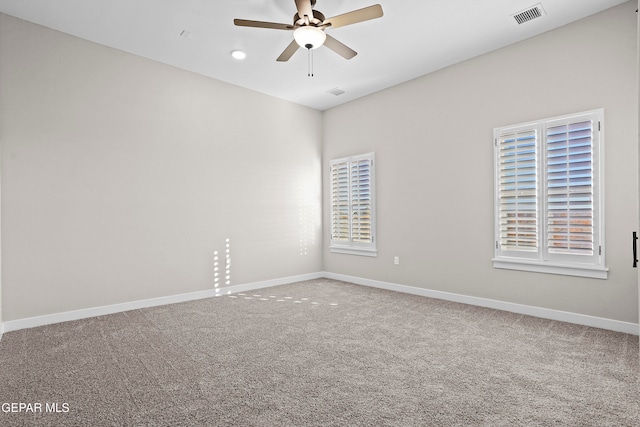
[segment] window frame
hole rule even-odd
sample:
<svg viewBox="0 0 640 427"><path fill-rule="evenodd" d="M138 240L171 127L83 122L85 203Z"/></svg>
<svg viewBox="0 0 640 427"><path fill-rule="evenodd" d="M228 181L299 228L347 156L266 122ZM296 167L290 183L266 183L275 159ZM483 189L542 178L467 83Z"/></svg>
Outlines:
<svg viewBox="0 0 640 427"><path fill-rule="evenodd" d="M494 134L494 256L492 260L494 268L547 273L603 279L607 279L608 269L605 262L604 203L604 109L596 109L583 112L495 128ZM554 253L549 248L549 227L554 227L548 223L551 202L549 198L549 170L553 171L548 164L549 136L546 132L552 128L589 121L592 121L591 132L591 164L592 224L591 234L593 245L591 254L578 254L578 249L569 254ZM504 176L500 154L501 146L506 136L519 132L523 133L528 131L535 132L535 180L536 243L535 249L525 246L519 248L516 243L510 247L505 247L501 226L504 222L506 208L501 209L501 189L505 193L505 181L500 181ZM567 190L568 194L574 191L569 183Z"/></svg>
<svg viewBox="0 0 640 427"><path fill-rule="evenodd" d="M345 157L334 159L330 161L329 175L330 202L330 243L329 248L331 253L336 253L375 257L377 256L376 220L375 171L375 153L371 152L369 153ZM353 215L354 197L352 174L359 161L368 161L368 185L362 200L369 206L370 242L362 242L354 241L354 226ZM348 169L347 176L348 199L346 203L348 212L347 224L348 234L348 239L340 241L334 239L336 233L336 217L337 207L334 187L335 183L334 178L334 167L346 164Z"/></svg>

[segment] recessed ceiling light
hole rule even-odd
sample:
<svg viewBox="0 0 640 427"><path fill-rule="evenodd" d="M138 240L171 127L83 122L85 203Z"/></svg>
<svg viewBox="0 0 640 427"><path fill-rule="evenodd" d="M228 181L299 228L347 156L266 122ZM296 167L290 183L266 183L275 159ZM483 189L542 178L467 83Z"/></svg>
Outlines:
<svg viewBox="0 0 640 427"><path fill-rule="evenodd" d="M238 60L242 60L246 58L246 54L244 51L238 50L233 50L231 53L231 54L233 58Z"/></svg>

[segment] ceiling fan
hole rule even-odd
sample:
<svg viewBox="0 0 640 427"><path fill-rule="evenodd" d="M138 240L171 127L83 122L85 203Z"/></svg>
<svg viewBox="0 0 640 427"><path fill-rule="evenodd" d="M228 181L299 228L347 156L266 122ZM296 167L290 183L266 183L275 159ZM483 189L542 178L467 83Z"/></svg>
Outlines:
<svg viewBox="0 0 640 427"><path fill-rule="evenodd" d="M297 11L293 18L293 24L286 24L239 19L234 19L234 25L239 26L263 28L294 31L294 39L276 60L281 62L288 61L300 46L310 51L324 45L346 59L351 59L358 53L324 32L328 28L336 28L382 17L383 13L381 6L378 4L353 11L326 19L323 13L313 9L317 0L295 0Z"/></svg>

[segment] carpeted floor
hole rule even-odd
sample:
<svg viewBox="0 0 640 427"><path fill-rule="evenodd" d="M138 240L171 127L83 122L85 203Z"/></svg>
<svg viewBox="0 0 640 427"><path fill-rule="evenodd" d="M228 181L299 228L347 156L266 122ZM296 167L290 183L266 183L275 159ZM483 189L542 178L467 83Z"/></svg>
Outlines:
<svg viewBox="0 0 640 427"><path fill-rule="evenodd" d="M140 310L7 333L0 343L0 426L44 425L63 426L462 426L640 426L640 389L637 336L354 285L325 279L320 279L240 294Z"/></svg>

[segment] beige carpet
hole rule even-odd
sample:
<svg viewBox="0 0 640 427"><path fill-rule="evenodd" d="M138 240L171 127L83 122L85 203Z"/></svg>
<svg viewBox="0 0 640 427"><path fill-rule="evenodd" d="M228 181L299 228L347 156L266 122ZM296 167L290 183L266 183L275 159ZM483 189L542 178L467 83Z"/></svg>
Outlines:
<svg viewBox="0 0 640 427"><path fill-rule="evenodd" d="M219 297L6 333L0 343L0 426L50 425L55 426L356 426L640 426L638 341L636 336L321 279L271 288L240 295ZM31 405L16 413L20 403Z"/></svg>

